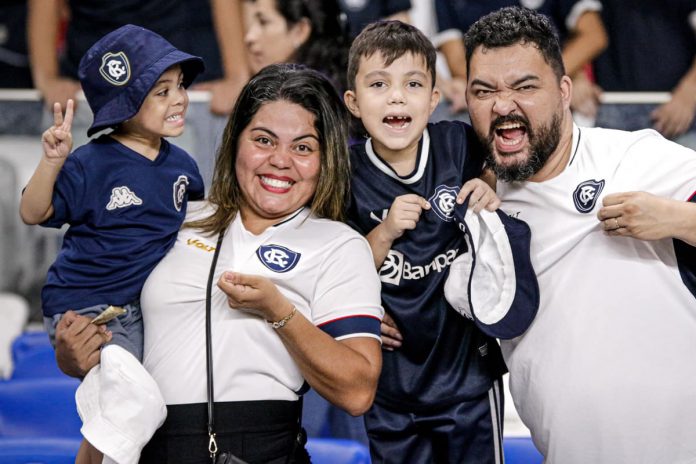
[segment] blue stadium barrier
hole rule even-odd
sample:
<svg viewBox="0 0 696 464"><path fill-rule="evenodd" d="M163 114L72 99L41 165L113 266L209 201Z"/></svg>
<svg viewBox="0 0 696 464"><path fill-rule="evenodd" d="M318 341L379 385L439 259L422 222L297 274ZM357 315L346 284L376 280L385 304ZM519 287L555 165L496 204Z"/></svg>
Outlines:
<svg viewBox="0 0 696 464"><path fill-rule="evenodd" d="M0 438L0 463L7 464L73 464L81 441L80 439L56 438Z"/></svg>
<svg viewBox="0 0 696 464"><path fill-rule="evenodd" d="M313 464L370 464L370 456L367 447L353 440L324 438L309 438L306 447L310 455Z"/></svg>
<svg viewBox="0 0 696 464"><path fill-rule="evenodd" d="M504 448L505 464L542 464L543 460L543 457L533 444L531 437L504 437Z"/></svg>
<svg viewBox="0 0 696 464"><path fill-rule="evenodd" d="M0 382L0 437L12 437L16 438L27 437L80 438L81 421L77 412L74 397L79 381L75 379L46 378L11 380Z"/></svg>
<svg viewBox="0 0 696 464"><path fill-rule="evenodd" d="M47 333L40 331L35 332L26 332L17 337L13 342L12 347L12 356L14 368L10 379L40 378L51 377L69 378L58 368L55 358L55 352L49 341Z"/></svg>

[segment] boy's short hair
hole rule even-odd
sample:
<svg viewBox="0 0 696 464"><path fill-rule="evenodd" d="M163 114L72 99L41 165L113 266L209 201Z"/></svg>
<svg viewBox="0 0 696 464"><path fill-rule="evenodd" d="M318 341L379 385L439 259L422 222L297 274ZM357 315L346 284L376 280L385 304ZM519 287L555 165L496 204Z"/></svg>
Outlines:
<svg viewBox="0 0 696 464"><path fill-rule="evenodd" d="M179 50L161 36L147 29L129 24L121 27L109 33L96 42L83 56L79 65L78 76L88 103L94 115L93 123L86 133L90 136L101 130L118 125L136 115L147 95L163 73L173 65L180 65L183 73L183 84L186 88L204 68L203 60L199 57L188 54Z"/></svg>
<svg viewBox="0 0 696 464"><path fill-rule="evenodd" d="M348 61L347 84L349 89L355 89L355 81L362 58L368 58L378 52L382 55L387 66L391 65L395 60L408 53L423 57L427 68L432 78L432 85L435 86L436 74L436 51L431 41L417 28L409 24L394 20L385 20L372 23L366 26L354 40L350 48Z"/></svg>
<svg viewBox="0 0 696 464"><path fill-rule="evenodd" d="M544 15L528 8L514 6L500 9L485 16L476 21L465 34L464 39L466 51L466 65L468 74L471 57L478 46L488 49L511 46L518 44L533 44L540 52L544 59L551 67L559 80L566 74L563 62L561 48L557 31L550 19Z"/></svg>

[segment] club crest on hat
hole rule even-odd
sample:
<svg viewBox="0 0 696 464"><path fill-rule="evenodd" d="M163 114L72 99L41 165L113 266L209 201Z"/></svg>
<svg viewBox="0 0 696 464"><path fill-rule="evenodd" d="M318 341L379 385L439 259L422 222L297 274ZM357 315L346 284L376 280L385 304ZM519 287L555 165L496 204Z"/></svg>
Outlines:
<svg viewBox="0 0 696 464"><path fill-rule="evenodd" d="M577 210L582 213L588 213L593 209L605 184L604 180L588 180L580 183L576 188L573 194L574 203Z"/></svg>
<svg viewBox="0 0 696 464"><path fill-rule="evenodd" d="M275 272L282 273L287 272L294 268L299 261L301 254L293 251L283 246L271 244L272 245L263 245L258 248L256 252L257 256L264 265L269 269Z"/></svg>
<svg viewBox="0 0 696 464"><path fill-rule="evenodd" d="M119 86L125 85L130 80L131 74L130 62L124 52L115 53L109 52L102 56L102 63L99 70L101 75L111 84Z"/></svg>
<svg viewBox="0 0 696 464"><path fill-rule="evenodd" d="M428 200L437 216L441 219L446 222L452 221L454 209L459 188L455 187L450 187L445 185L441 185L436 188L434 193Z"/></svg>

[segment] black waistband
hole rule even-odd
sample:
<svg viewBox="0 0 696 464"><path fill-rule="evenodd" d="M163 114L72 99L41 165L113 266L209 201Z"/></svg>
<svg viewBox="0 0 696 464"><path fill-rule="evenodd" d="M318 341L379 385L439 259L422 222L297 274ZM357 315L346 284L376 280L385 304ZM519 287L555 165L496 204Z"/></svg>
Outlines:
<svg viewBox="0 0 696 464"><path fill-rule="evenodd" d="M294 430L293 426L297 426L301 412L301 406L300 401L265 400L261 401L215 402L215 431L219 434L241 432L268 431L283 429ZM174 405L167 405L167 418L159 431L169 434L188 434L207 431L207 403L198 403L196 404Z"/></svg>

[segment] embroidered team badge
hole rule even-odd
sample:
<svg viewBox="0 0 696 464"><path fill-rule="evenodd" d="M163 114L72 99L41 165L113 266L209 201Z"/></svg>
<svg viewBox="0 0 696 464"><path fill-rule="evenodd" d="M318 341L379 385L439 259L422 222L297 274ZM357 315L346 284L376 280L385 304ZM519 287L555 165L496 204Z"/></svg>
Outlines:
<svg viewBox="0 0 696 464"><path fill-rule="evenodd" d="M173 185L173 199L174 205L177 211L181 211L189 182L188 178L184 175L180 175L177 180Z"/></svg>
<svg viewBox="0 0 696 464"><path fill-rule="evenodd" d="M439 218L446 222L452 221L454 208L456 203L456 199L459 189L458 187L451 187L444 185L440 185L435 190L434 194L428 200L433 210Z"/></svg>
<svg viewBox="0 0 696 464"><path fill-rule="evenodd" d="M102 56L102 64L99 70L101 75L110 83L117 86L125 85L129 80L131 76L131 70L128 58L127 57L124 52L113 53L109 52Z"/></svg>
<svg viewBox="0 0 696 464"><path fill-rule="evenodd" d="M289 271L295 267L299 261L301 254L279 245L272 245L261 245L256 251L256 253L261 262L270 270L279 273L284 273Z"/></svg>
<svg viewBox="0 0 696 464"><path fill-rule="evenodd" d="M605 184L604 180L596 181L598 180L588 180L579 184L576 188L573 194L573 200L577 210L582 213L588 213L593 209L599 196L602 191Z"/></svg>
<svg viewBox="0 0 696 464"><path fill-rule="evenodd" d="M127 186L122 186L118 187L113 187L110 200L106 207L107 210L112 210L120 208L124 208L133 205L137 206L143 203L141 199Z"/></svg>

